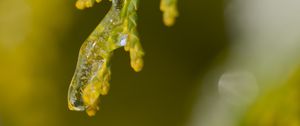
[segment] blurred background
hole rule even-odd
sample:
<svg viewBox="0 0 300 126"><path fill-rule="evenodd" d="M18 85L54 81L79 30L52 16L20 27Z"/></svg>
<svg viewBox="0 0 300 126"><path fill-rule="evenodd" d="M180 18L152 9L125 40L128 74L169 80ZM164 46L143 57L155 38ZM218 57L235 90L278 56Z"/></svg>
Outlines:
<svg viewBox="0 0 300 126"><path fill-rule="evenodd" d="M81 11L74 8L75 0L52 0L48 1L32 0L0 0L0 101L0 126L127 126L300 126L300 15L300 1L292 0L178 0L180 15L175 26L168 28L163 25L159 6L160 0L141 0L139 11L139 31L142 44L146 52L144 69L140 73L136 73L130 68L129 55L122 49L116 50L112 62L112 73L111 88L109 95L102 97L100 110L95 117L89 117L83 112L68 111L67 98L68 87L74 72L80 46L101 20L107 12L111 4L106 0L92 8Z"/></svg>

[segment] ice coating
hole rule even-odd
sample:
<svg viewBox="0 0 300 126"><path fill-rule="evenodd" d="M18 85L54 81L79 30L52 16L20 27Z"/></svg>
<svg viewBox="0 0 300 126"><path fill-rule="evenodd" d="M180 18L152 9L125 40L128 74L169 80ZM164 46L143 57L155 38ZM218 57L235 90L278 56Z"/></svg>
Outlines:
<svg viewBox="0 0 300 126"><path fill-rule="evenodd" d="M81 111L86 111L89 116L95 115L96 111L99 110L98 104L100 101L99 96L108 94L109 86L109 82L111 77L110 64L110 59L114 50L123 46L126 51L130 52L131 66L136 71L140 71L143 66L143 59L144 53L138 38L137 29L137 12L136 14L138 0L113 0L111 9L97 27L83 44L80 50L79 56L76 69L69 88L68 97L68 105L70 110Z"/></svg>
<svg viewBox="0 0 300 126"><path fill-rule="evenodd" d="M95 106L94 104L97 104L98 98L100 94L105 95L109 87L110 70L109 67L109 60L113 50L117 48L121 47L118 40L122 36L121 32L118 33L117 31L121 31L121 26L120 9L117 9L118 5L114 5L102 21L88 38L83 44L80 50L79 56L76 69L69 88L68 97L68 105L70 110L81 111L88 109ZM118 4L113 1L113 4ZM110 32L114 30L117 32ZM90 95L93 94L93 96Z"/></svg>

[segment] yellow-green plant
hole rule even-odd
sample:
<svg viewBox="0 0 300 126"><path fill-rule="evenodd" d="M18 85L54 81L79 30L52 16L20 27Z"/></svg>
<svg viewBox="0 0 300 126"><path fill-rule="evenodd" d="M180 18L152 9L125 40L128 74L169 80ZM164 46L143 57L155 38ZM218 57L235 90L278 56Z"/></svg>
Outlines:
<svg viewBox="0 0 300 126"><path fill-rule="evenodd" d="M81 111L86 111L89 116L93 116L99 108L98 105L100 96L108 94L109 86L109 82L111 77L110 60L114 50L121 47L130 53L131 67L137 72L141 71L143 66L143 60L144 52L140 43L137 30L137 12L139 0L112 0L112 7L104 18L83 44L80 50L76 70L69 88L68 97L68 105L70 110ZM162 0L161 5L161 9L164 13L164 21L167 26L173 25L176 17L178 16L176 9L177 0ZM93 6L95 2L101 2L101 0L78 0L76 3L76 8L81 9L88 8Z"/></svg>
<svg viewBox="0 0 300 126"><path fill-rule="evenodd" d="M175 21L175 18L178 17L177 4L177 0L161 0L160 9L163 13L163 20L166 26L170 26L174 25Z"/></svg>

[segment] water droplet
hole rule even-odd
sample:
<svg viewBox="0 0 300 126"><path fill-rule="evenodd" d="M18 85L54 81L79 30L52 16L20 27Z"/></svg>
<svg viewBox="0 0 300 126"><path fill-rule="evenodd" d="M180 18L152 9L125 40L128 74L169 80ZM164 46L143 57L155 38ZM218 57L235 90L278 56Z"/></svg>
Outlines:
<svg viewBox="0 0 300 126"><path fill-rule="evenodd" d="M127 42L127 39L128 35L124 35L121 37L120 44L121 46L125 46Z"/></svg>

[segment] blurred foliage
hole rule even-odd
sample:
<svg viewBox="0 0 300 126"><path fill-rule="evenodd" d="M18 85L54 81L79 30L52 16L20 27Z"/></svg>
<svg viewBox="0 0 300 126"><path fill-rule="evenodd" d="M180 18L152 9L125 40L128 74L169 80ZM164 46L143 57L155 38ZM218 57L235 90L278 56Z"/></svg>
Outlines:
<svg viewBox="0 0 300 126"><path fill-rule="evenodd" d="M263 92L262 96L258 99L254 105L249 108L248 112L246 112L245 118L242 124L242 126L300 126L300 100L299 102L300 94L300 89L299 85L300 81L299 75L300 77L300 70L298 67L297 71L293 72L290 76L288 80L284 83L274 88L272 88L267 91Z"/></svg>
<svg viewBox="0 0 300 126"><path fill-rule="evenodd" d="M1 8L0 13L1 20L0 23L1 34L0 41L0 54L1 58L0 69L4 71L0 75L1 76L0 83L0 95L1 103L0 116L1 120L0 125L55 125L62 118L54 111L49 111L48 108L57 108L59 103L55 100L59 95L53 84L55 80L52 75L57 72L55 64L59 61L57 46L54 42L59 40L58 35L65 33L70 18L69 13L66 9L64 1L40 1L30 0L26 1L20 0L1 0L0 3ZM63 11L67 15L46 16L54 13L60 13ZM53 9L54 6L62 9Z"/></svg>

